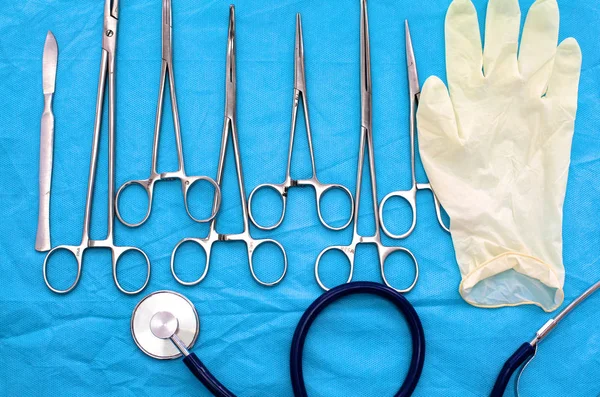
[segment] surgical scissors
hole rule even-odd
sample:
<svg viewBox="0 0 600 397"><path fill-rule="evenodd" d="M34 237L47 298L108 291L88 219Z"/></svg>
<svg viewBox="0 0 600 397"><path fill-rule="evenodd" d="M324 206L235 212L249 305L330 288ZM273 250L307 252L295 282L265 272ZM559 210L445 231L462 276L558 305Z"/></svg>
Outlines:
<svg viewBox="0 0 600 397"><path fill-rule="evenodd" d="M80 279L84 252L89 248L105 248L110 249L112 256L112 271L115 284L121 292L131 295L141 292L148 284L150 277L150 262L146 254L140 249L133 247L122 247L114 245L114 177L115 155L115 98L116 51L118 19L118 6L119 0L105 0L105 10L101 60L94 127L85 212L83 226L82 239L79 246L58 245L48 253L43 263L43 274L44 280L49 289L56 293L63 294L70 292L76 287ZM105 91L108 84L108 201L107 232L105 240L94 240L90 238L90 229L94 188L99 149L99 143L103 112ZM55 288L51 285L47 277L47 270L48 258L59 250L64 250L72 253L77 262L77 271L75 280L69 288L63 290ZM122 255L131 250L142 254L146 262L147 270L145 282L139 289L131 291L124 289L118 280L117 273L117 264Z"/></svg>
<svg viewBox="0 0 600 397"><path fill-rule="evenodd" d="M199 223L208 222L216 217L220 204L220 192L218 184L211 178L206 176L188 176L185 170L183 150L182 146L180 122L175 87L173 65L172 13L171 0L163 0L162 11L162 63L160 84L155 126L150 175L148 179L140 180L131 180L122 185L117 192L116 199L116 215L123 224L130 227L137 227L146 222L150 215L154 196L154 189L156 182L163 181L180 180L185 208L190 218ZM159 138L160 138L165 90L167 75L169 79L169 86L178 162L178 170L173 172L164 172L159 174L157 170ZM148 198L148 205L145 216L142 220L136 223L128 223L122 217L119 208L120 198L123 191L128 187L139 184L145 191ZM188 197L189 191L194 184L200 181L209 182L215 190L215 200L217 205L213 207L213 211L207 219L200 219L193 216L189 208Z"/></svg>
<svg viewBox="0 0 600 397"><path fill-rule="evenodd" d="M294 99L292 109L292 121L288 154L286 174L284 182L279 184L263 184L256 187L249 196L249 211L250 219L256 227L262 230L272 230L280 226L285 217L288 193L290 188L312 186L316 194L317 213L321 223L330 230L343 230L351 223L353 216L353 211L344 225L336 227L330 225L323 219L321 208L321 200L326 192L336 189L342 190L350 199L351 203L350 207L352 212L353 200L351 192L345 186L338 184L324 184L320 182L317 175L308 108L304 55L304 48L301 16L298 12L296 20L295 56L294 69ZM303 105L309 153L311 161L312 175L309 179L291 179L291 168L298 111L301 100ZM271 226L263 226L258 223L253 215L252 201L255 193L264 188L274 189L280 196L282 201L282 212L278 222Z"/></svg>
<svg viewBox="0 0 600 397"><path fill-rule="evenodd" d="M416 142L415 136L416 128L416 114L420 92L420 88L416 64L416 60L412 43L408 21L405 21L405 40L410 100L410 120L409 124L411 180L412 184L410 189L392 192L384 197L379 208L379 215L382 221L381 223L382 229L387 236L396 239L402 239L407 237L412 234L416 226L417 220L417 204L416 197L418 191L427 190L431 191L434 201L435 210L438 222L443 229L448 232L450 231L443 221L441 206L434 191L431 187L430 183L418 183L416 176L416 156L415 152ZM402 198L410 205L412 214L412 222L410 227L405 233L399 234L394 234L386 227L383 212L386 203L393 198Z"/></svg>
<svg viewBox="0 0 600 397"><path fill-rule="evenodd" d="M217 176L217 184L221 187L223 178L227 146L230 134L232 139L239 192L243 218L243 229L241 233L235 234L221 234L216 231L216 218L210 222L209 233L206 238L187 238L180 241L175 247L171 256L171 271L175 279L182 285L191 286L200 283L208 274L211 251L214 244L219 241L242 241L246 244L248 255L250 271L254 279L263 286L273 286L282 281L286 274L288 265L286 253L283 246L277 241L270 239L253 239L249 232L248 209L245 192L240 152L237 131L236 104L236 61L235 38L235 10L232 4L230 8L226 70L226 85L225 114ZM203 272L199 278L191 282L186 282L179 277L175 270L175 257L179 248L186 242L193 242L199 245L204 251L206 255L206 260ZM253 263L253 254L259 246L266 243L273 243L282 251L284 262L284 267L281 276L273 282L264 282L256 275Z"/></svg>
<svg viewBox="0 0 600 397"><path fill-rule="evenodd" d="M417 260L410 250L402 247L389 247L382 245L380 228L381 224L379 213L377 209L377 189L372 130L372 87L367 4L366 0L361 0L360 54L361 76L361 129L357 173L356 191L354 209L354 226L352 242L346 246L334 246L324 249L319 255L315 264L315 277L319 286L325 290L329 289L321 280L319 273L319 265L324 254L333 250L341 251L349 259L350 270L346 284L353 280L356 247L360 244L374 244L377 248L382 279L386 285L402 293L408 292L414 288L418 279L419 271ZM411 259L415 268L415 274L413 282L406 289L395 289L388 281L385 274L385 261L392 253L401 252L407 254ZM373 208L375 231L372 236L363 236L358 233L358 223L364 162L365 146L368 151L370 180Z"/></svg>

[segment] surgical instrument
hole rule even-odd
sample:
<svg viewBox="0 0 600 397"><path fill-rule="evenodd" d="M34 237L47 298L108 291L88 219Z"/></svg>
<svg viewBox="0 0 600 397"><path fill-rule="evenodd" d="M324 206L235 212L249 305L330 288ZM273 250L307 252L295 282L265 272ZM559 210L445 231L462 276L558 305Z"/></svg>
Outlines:
<svg viewBox="0 0 600 397"><path fill-rule="evenodd" d="M237 131L236 78L235 20L235 9L232 5L230 9L227 52L225 113L217 175L217 185L222 186L225 164L225 160L229 136L231 136L235 160L237 179L243 218L243 229L241 233L235 234L221 234L216 231L216 218L210 222L208 237L202 239L198 238L187 238L180 241L175 247L171 256L171 271L174 277L179 283L189 286L198 284L205 278L208 272L212 247L217 241L242 241L246 244L248 255L250 271L254 279L263 286L274 286L284 279L287 269L287 257L283 246L277 241L270 239L255 239L250 235L248 209L244 185L242 165ZM181 245L188 242L193 242L199 245L204 251L206 255L206 260L203 272L198 279L191 282L183 281L177 274L175 270L175 257L178 250ZM253 256L259 246L268 243L274 244L283 252L284 266L282 274L277 280L270 282L263 281L256 275L253 263ZM214 201L215 208L218 202Z"/></svg>
<svg viewBox="0 0 600 397"><path fill-rule="evenodd" d="M52 105L55 88L58 53L58 48L56 40L52 32L48 31L43 54L43 79L44 109L41 121L40 149L39 170L39 198L38 221L35 248L39 253L51 250L50 227L50 203L53 161L54 131L54 115L52 109Z"/></svg>
<svg viewBox="0 0 600 397"><path fill-rule="evenodd" d="M272 230L281 225L285 216L289 189L296 186L301 187L311 186L315 189L317 212L321 223L330 230L341 230L345 228L351 223L353 216L352 210L353 204L353 198L351 192L344 186L337 184L324 184L319 181L317 175L308 108L303 39L301 16L298 12L296 19L296 29L294 71L294 99L292 109L292 121L285 179L283 183L277 184L263 184L258 186L251 192L248 203L250 219L256 227L262 230ZM303 106L309 153L311 161L312 176L308 179L292 179L291 170L298 109L301 102ZM253 215L252 201L255 193L264 188L272 189L278 193L282 201L282 212L278 222L271 226L263 226L258 223ZM321 201L325 193L335 189L343 191L350 200L351 213L345 224L337 227L332 226L325 221L321 209Z"/></svg>
<svg viewBox="0 0 600 397"><path fill-rule="evenodd" d="M522 368L515 383L516 393L518 397L518 390L519 382L522 372L530 362L536 355L539 343L546 338L551 331L572 311L595 292L600 289L600 281L598 281L572 302L555 317L547 321L536 333L536 335L532 341L522 344L519 348L505 363L497 379L490 396L493 397L502 397L508 384L513 374L517 369Z"/></svg>
<svg viewBox="0 0 600 397"><path fill-rule="evenodd" d="M174 359L184 356L183 361L196 378L216 397L235 397L235 395L216 379L195 353L189 351L198 339L200 321L195 307L187 298L175 292L169 291L157 291L144 298L136 305L131 318L131 331L135 344L148 356L161 360ZM339 286L325 293L312 303L298 323L292 341L290 353L290 373L294 397L306 397L307 393L304 379L302 361L305 342L310 328L321 312L334 303L346 297L359 294L369 294L385 299L396 306L405 318L411 336L412 354L406 377L395 397L409 397L416 388L422 372L425 356L425 339L423 327L418 315L414 308L406 298L389 287L377 283L367 282L355 282Z"/></svg>
<svg viewBox="0 0 600 397"><path fill-rule="evenodd" d="M418 263L411 251L402 247L388 247L382 244L380 228L381 223L378 208L377 189L372 129L372 87L367 5L366 0L361 0L360 54L361 76L361 129L358 160L356 191L354 207L354 226L352 242L346 246L332 246L325 249L319 254L315 264L315 278L321 288L328 290L320 278L319 267L323 255L332 250L340 251L348 257L350 268L349 276L346 282L349 283L353 279L356 248L359 244L373 244L377 247L381 276L386 285L393 288L386 278L385 269L385 261L391 254L399 252L407 254L413 262L415 270L414 280L407 288L395 290L399 292L408 292L414 288L418 279L419 273ZM375 231L372 236L364 236L358 233L358 224L364 162L365 146L368 151L369 163L370 183L373 205L373 211Z"/></svg>
<svg viewBox="0 0 600 397"><path fill-rule="evenodd" d="M112 255L112 272L114 281L117 287L121 292L131 295L141 292L148 284L150 277L150 262L146 254L140 249L133 247L123 247L114 245L114 189L115 147L116 83L116 55L119 0L105 0L105 8L101 59L94 126L85 211L81 243L77 246L64 245L53 248L46 256L43 266L43 274L44 280L49 289L56 293L62 294L70 292L78 285L81 275L84 252L89 248L105 248L110 250ZM105 239L101 240L94 240L90 238L90 232L93 198L104 104L105 91L108 84L108 199L107 232ZM59 250L69 251L77 260L77 271L75 281L66 289L58 289L53 287L47 278L47 267L49 258ZM119 282L117 274L117 263L124 253L133 251L138 252L143 256L147 266L146 279L140 288L132 291L124 289Z"/></svg>
<svg viewBox="0 0 600 397"><path fill-rule="evenodd" d="M408 21L405 21L406 58L407 62L410 100L410 117L409 126L410 148L411 188L407 190L396 191L389 194L384 197L379 208L382 229L387 236L391 238L400 239L406 238L414 231L417 221L417 205L416 196L419 191L429 190L433 195L435 210L438 222L443 229L448 232L450 231L443 221L441 207L437 197L431 187L430 183L418 183L416 176L416 156L415 152L416 142L415 136L416 128L416 114L420 92L416 61ZM400 198L405 200L410 206L412 214L412 222L410 227L404 234L394 234L386 227L384 215L384 208L386 203L392 198Z"/></svg>
<svg viewBox="0 0 600 397"><path fill-rule="evenodd" d="M180 180L185 209L191 219L197 222L208 222L216 217L220 202L220 192L218 184L211 178L206 176L188 176L185 170L179 114L175 86L173 64L172 8L170 0L163 0L162 9L162 62L160 84L155 126L150 175L146 180L131 180L122 185L117 192L116 199L116 215L121 222L130 227L136 227L145 223L150 215L153 203L155 184L160 181ZM169 80L169 87L178 162L178 171L158 173L157 169L159 144L161 129L164 100L167 76ZM120 201L121 195L126 188L135 185L141 186L147 194L148 202L146 213L143 219L136 223L129 223L123 219L120 208ZM195 218L189 209L188 194L195 182L204 181L210 183L214 189L216 204L210 217L203 219Z"/></svg>

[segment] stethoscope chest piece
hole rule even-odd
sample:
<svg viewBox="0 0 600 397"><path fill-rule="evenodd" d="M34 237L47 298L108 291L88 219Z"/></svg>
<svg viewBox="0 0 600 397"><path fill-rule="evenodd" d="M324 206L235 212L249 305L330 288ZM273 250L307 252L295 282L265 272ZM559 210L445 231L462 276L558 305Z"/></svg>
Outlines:
<svg viewBox="0 0 600 397"><path fill-rule="evenodd" d="M199 317L193 304L186 298L180 294L172 291L157 291L147 296L138 303L133 312L131 320L131 330L133 339L139 348L148 356L158 359L174 359L182 356L181 352L169 338L174 335L189 349L194 345L199 333Z"/></svg>

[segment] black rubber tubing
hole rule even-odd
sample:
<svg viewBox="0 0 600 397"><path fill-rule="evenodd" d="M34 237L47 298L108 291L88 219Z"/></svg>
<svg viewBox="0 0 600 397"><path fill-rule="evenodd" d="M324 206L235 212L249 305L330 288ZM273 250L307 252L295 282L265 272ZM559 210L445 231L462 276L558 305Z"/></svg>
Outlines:
<svg viewBox="0 0 600 397"><path fill-rule="evenodd" d="M307 397L303 376L302 362L303 350L307 334L312 324L321 312L329 305L346 296L357 294L369 294L381 297L393 303L403 314L407 322L412 337L412 357L407 376L395 397L407 397L412 395L421 375L425 354L425 341L423 328L417 313L409 301L396 291L382 284L367 282L354 282L337 287L325 293L309 306L297 326L292 342L290 361L290 368L294 397ZM191 353L183 359L187 367L204 386L216 397L237 397L218 381L195 354Z"/></svg>
<svg viewBox="0 0 600 397"><path fill-rule="evenodd" d="M382 284L370 282L355 282L345 284L332 289L321 296L305 311L297 327L293 337L290 359L290 371L294 397L308 397L304 380L302 362L305 341L311 326L321 312L327 307L340 299L350 295L361 294L377 295L391 302L401 311L405 318L411 334L412 344L412 357L407 375L395 397L408 397L414 392L422 372L425 355L425 340L423 328L418 315L414 308L406 298L396 291Z"/></svg>
<svg viewBox="0 0 600 397"><path fill-rule="evenodd" d="M529 343L523 343L518 349L505 363L497 378L496 382L490 395L490 397L502 397L513 374L524 362L535 354L535 348Z"/></svg>

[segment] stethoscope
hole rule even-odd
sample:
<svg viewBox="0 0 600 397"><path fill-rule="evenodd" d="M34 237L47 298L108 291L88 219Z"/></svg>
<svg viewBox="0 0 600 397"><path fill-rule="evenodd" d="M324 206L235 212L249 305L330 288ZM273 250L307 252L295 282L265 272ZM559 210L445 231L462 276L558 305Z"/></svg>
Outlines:
<svg viewBox="0 0 600 397"><path fill-rule="evenodd" d="M198 314L192 302L179 293L168 291L157 291L143 298L134 309L131 320L131 330L134 341L143 352L156 359L174 359L183 356L183 362L199 381L217 397L235 397L235 395L219 382L210 372L194 352L190 351L197 339L200 327ZM311 304L301 318L296 328L292 341L290 360L290 374L295 397L307 397L307 390L304 382L302 362L305 340L312 324L323 310L333 303L349 295L362 294L376 295L394 304L404 316L410 332L412 345L412 356L408 372L395 397L406 397L412 395L421 375L425 356L425 341L423 328L417 312L407 299L396 291L382 284L367 282L354 282L334 288L322 295Z"/></svg>

